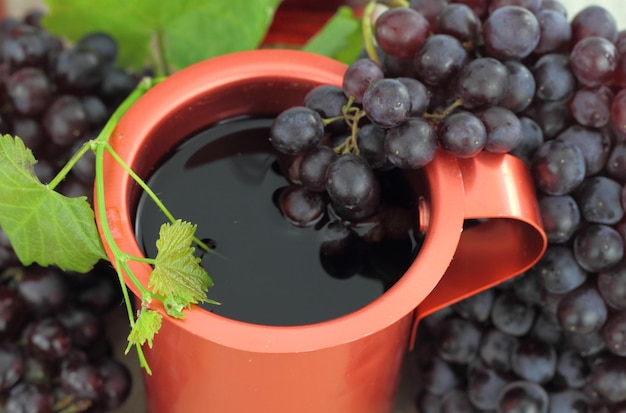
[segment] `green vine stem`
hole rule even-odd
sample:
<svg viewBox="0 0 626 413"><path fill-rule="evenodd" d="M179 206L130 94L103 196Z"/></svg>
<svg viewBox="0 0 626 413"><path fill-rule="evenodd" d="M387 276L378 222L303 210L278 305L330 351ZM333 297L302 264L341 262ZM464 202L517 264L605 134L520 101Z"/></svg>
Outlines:
<svg viewBox="0 0 626 413"><path fill-rule="evenodd" d="M375 62L380 65L381 62L375 47L373 28L372 16L376 6L378 2L371 0L366 6L363 11L362 22L362 29L363 41L365 49L369 58Z"/></svg>

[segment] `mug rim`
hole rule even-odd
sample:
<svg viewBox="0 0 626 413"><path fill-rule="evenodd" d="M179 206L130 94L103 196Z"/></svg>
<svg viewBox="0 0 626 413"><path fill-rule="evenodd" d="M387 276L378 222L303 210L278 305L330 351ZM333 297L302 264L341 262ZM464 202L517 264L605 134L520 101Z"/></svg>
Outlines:
<svg viewBox="0 0 626 413"><path fill-rule="evenodd" d="M434 288L443 276L453 257L462 231L464 216L464 196L463 181L458 161L440 149L434 160L423 169L429 187L428 202L430 209L428 228L420 252L405 274L387 291L375 300L358 310L333 319L313 324L290 326L273 326L254 324L227 318L196 306L184 312L185 318L181 320L167 316L161 305L154 306L164 315L163 320L202 338L231 348L266 353L304 352L333 347L376 333L410 316L421 302ZM305 81L321 84L334 84L340 86L346 66L329 58L302 51L271 49L262 49L232 53L202 61L177 72L151 89L134 104L122 118L108 141L117 153L133 168L139 162L143 152L163 149L144 144L143 140L165 116L171 116L173 106L190 104L196 98L213 90L243 79L247 82L266 82L268 78L277 78L287 82ZM135 205L131 205L132 191L137 189L131 178L108 154L104 160L106 216L119 247L130 255L144 256L134 235ZM146 287L151 267L146 263L128 262L141 283ZM126 285L137 295L138 291L127 278ZM100 233L101 229L98 214L96 216ZM112 257L110 249L106 247L108 257Z"/></svg>

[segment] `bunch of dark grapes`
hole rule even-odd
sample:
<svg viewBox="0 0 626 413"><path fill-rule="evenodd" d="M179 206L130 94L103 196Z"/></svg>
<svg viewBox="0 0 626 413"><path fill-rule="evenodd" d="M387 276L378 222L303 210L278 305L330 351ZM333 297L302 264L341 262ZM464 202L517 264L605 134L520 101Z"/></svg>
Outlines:
<svg viewBox="0 0 626 413"><path fill-rule="evenodd" d="M3 413L34 412L47 413L104 412L119 406L127 397L131 388L131 377L126 367L114 358L111 344L105 330L104 319L111 309L121 301L115 275L107 265L99 265L88 274L75 274L54 269L20 265L5 234L0 228L0 409ZM32 151L38 160L34 170L42 182L49 182L83 142L96 136L117 106L137 84L138 76L125 71L115 65L117 46L112 37L104 33L94 33L86 36L73 45L68 45L40 26L41 13L31 13L22 20L6 19L0 21L0 133L19 136ZM58 188L65 195L92 197L94 174L93 159L88 153Z"/></svg>
<svg viewBox="0 0 626 413"><path fill-rule="evenodd" d="M570 19L564 6L557 0L411 0L409 7L382 8L372 27L377 58L370 54L347 67L342 87L324 85L311 90L301 107L288 109L277 118L270 138L278 150L291 155L299 166L293 180L303 193L322 194L336 218L347 226L377 220L382 208L376 179L380 171L416 169L427 165L440 150L460 158L474 157L484 151L513 154L525 161L535 182L539 206L550 246L535 267L505 283L460 302L424 319L418 332L417 355L421 380L416 403L421 412L626 412L626 404L626 108L626 31L619 31L614 16L600 6L588 6Z"/></svg>

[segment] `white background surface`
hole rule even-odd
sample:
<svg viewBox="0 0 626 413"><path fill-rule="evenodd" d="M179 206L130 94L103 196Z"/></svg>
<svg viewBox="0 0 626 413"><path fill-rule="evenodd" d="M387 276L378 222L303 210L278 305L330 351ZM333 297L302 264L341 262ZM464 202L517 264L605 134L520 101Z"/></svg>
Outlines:
<svg viewBox="0 0 626 413"><path fill-rule="evenodd" d="M586 0L560 0L567 7L570 20L579 11L583 8L591 4L600 5L609 10L617 19L619 29L626 29L626 0L598 0L594 1ZM398 399L398 405L393 413L417 413L413 401L415 385L411 379L412 373L408 368ZM5 14L16 17L22 17L25 13L34 8L39 9L45 9L42 0L5 0ZM130 400L121 408L114 413L142 413L141 408L142 389L139 382L135 385ZM123 331L126 322L123 315L120 318L113 314L111 323L119 323ZM127 357L121 355L117 358L133 364L135 355L131 353ZM407 360L407 365L411 363L410 356ZM125 338L122 334L121 339Z"/></svg>

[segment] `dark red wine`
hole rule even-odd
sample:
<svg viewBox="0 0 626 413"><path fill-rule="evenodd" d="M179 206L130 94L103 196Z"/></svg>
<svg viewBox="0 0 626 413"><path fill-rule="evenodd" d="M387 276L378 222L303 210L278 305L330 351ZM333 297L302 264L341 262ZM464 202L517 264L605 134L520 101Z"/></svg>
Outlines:
<svg viewBox="0 0 626 413"><path fill-rule="evenodd" d="M176 217L198 224L196 236L214 246L214 253L203 253L201 263L216 284L209 291L209 298L222 302L222 306L206 305L206 309L229 318L252 323L270 325L300 325L324 321L355 311L379 297L399 279L411 263L416 253L416 242L410 237L371 243L352 228L331 219L329 213L313 227L297 228L283 217L278 207L279 193L290 186L281 169L289 160L274 150L268 139L271 120L245 117L219 123L186 140L151 176L148 183ZM148 256L156 256L155 243L160 225L167 219L145 194L139 201L136 224L137 239Z"/></svg>

